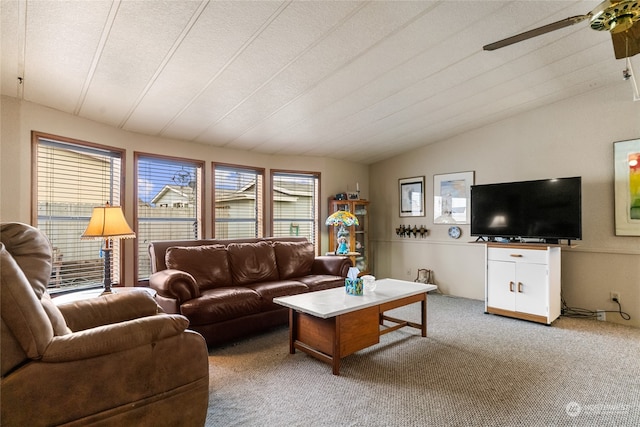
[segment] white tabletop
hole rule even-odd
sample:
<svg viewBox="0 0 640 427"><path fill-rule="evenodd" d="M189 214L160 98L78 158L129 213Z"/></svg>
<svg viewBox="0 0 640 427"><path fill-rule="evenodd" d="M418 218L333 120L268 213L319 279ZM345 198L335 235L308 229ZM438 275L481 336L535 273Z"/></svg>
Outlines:
<svg viewBox="0 0 640 427"><path fill-rule="evenodd" d="M365 291L362 296L348 295L343 287L289 296L274 298L273 302L298 311L322 318L328 318L402 298L438 289L436 285L419 283L393 279L376 280L375 292Z"/></svg>

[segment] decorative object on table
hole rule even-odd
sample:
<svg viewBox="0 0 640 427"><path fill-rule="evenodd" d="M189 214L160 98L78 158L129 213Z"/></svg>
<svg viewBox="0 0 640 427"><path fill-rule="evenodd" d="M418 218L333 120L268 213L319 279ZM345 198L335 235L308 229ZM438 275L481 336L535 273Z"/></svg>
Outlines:
<svg viewBox="0 0 640 427"><path fill-rule="evenodd" d="M336 250L336 254L342 254L340 255L348 254L349 252L349 248L347 244L347 239L345 236L341 236L338 240L339 244L338 243L338 247Z"/></svg>
<svg viewBox="0 0 640 427"><path fill-rule="evenodd" d="M621 141L614 143L615 201L615 234L618 236L640 236L640 139Z"/></svg>
<svg viewBox="0 0 640 427"><path fill-rule="evenodd" d="M424 206L425 202L424 185L424 176L418 176L420 177L405 178L399 179L399 197L400 217L425 216Z"/></svg>
<svg viewBox="0 0 640 427"><path fill-rule="evenodd" d="M359 200L360 198L360 191L359 182L357 182L356 185L356 190L355 192L347 191L347 199L350 200Z"/></svg>
<svg viewBox="0 0 640 427"><path fill-rule="evenodd" d="M454 239L458 239L461 235L462 233L460 227L456 226L452 226L448 228L448 236Z"/></svg>
<svg viewBox="0 0 640 427"><path fill-rule="evenodd" d="M104 245L103 249L104 257L104 294L112 293L111 284L111 256L113 239L120 239L135 238L135 234L128 224L120 206L111 206L108 201L105 206L95 207L88 225L81 238L87 240L104 240Z"/></svg>
<svg viewBox="0 0 640 427"><path fill-rule="evenodd" d="M364 292L366 292L370 293L375 291L376 287L376 280L375 276L369 275L363 275L361 278L363 282L363 288Z"/></svg>
<svg viewBox="0 0 640 427"><path fill-rule="evenodd" d="M325 222L326 225L331 225L339 227L337 234L338 245L336 249L336 254L346 254L352 252L347 243L349 240L349 233L346 227L348 227L359 224L358 218L350 212L342 210L339 210L330 215Z"/></svg>
<svg viewBox="0 0 640 427"><path fill-rule="evenodd" d="M334 196L334 200L347 200L347 193L339 193Z"/></svg>
<svg viewBox="0 0 640 427"><path fill-rule="evenodd" d="M363 279L358 277L359 269L355 267L350 267L347 276L345 279L345 290L347 294L351 295L362 296L363 294Z"/></svg>
<svg viewBox="0 0 640 427"><path fill-rule="evenodd" d="M474 182L474 171L434 175L434 224L470 224L470 205L471 187Z"/></svg>
<svg viewBox="0 0 640 427"><path fill-rule="evenodd" d="M417 276L415 280L414 281L419 283L430 284L432 283L433 277L432 278L433 273L432 270L428 269L418 269L417 272Z"/></svg>

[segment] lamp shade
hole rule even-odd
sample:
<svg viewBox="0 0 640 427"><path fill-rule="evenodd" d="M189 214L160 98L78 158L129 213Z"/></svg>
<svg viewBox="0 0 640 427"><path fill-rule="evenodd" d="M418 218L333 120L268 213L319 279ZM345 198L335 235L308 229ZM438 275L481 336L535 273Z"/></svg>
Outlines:
<svg viewBox="0 0 640 427"><path fill-rule="evenodd" d="M83 239L125 238L135 238L135 234L128 224L120 206L109 206L108 202L106 206L95 207L88 225L81 237Z"/></svg>
<svg viewBox="0 0 640 427"><path fill-rule="evenodd" d="M342 225L346 226L359 225L357 217L350 212L346 211L339 210L330 215L326 220L325 225Z"/></svg>

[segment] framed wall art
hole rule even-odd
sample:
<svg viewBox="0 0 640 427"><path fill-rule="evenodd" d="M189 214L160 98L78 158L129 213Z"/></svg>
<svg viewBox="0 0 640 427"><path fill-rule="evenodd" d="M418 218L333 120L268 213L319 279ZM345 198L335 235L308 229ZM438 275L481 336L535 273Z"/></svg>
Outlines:
<svg viewBox="0 0 640 427"><path fill-rule="evenodd" d="M640 236L640 139L614 142L614 183L615 205L615 234L619 236Z"/></svg>
<svg viewBox="0 0 640 427"><path fill-rule="evenodd" d="M434 175L434 224L470 224L470 188L474 181L474 171Z"/></svg>
<svg viewBox="0 0 640 427"><path fill-rule="evenodd" d="M425 216L424 206L425 204L425 180L423 175L419 177L407 178L399 179L399 210L400 217L404 217Z"/></svg>

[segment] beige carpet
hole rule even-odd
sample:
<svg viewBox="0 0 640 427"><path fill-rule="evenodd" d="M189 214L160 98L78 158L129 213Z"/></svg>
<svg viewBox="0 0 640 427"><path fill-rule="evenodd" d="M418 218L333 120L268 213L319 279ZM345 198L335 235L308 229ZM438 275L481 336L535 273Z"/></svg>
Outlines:
<svg viewBox="0 0 640 427"><path fill-rule="evenodd" d="M210 401L206 426L640 426L640 329L585 319L560 318L551 327L483 313L484 302L430 294L428 306L428 338L421 338L417 330L407 328L382 336L380 344L342 359L341 376L332 376L330 366L302 353L288 355L288 329L282 328L226 346L210 350ZM419 303L393 311L394 315L419 321Z"/></svg>

